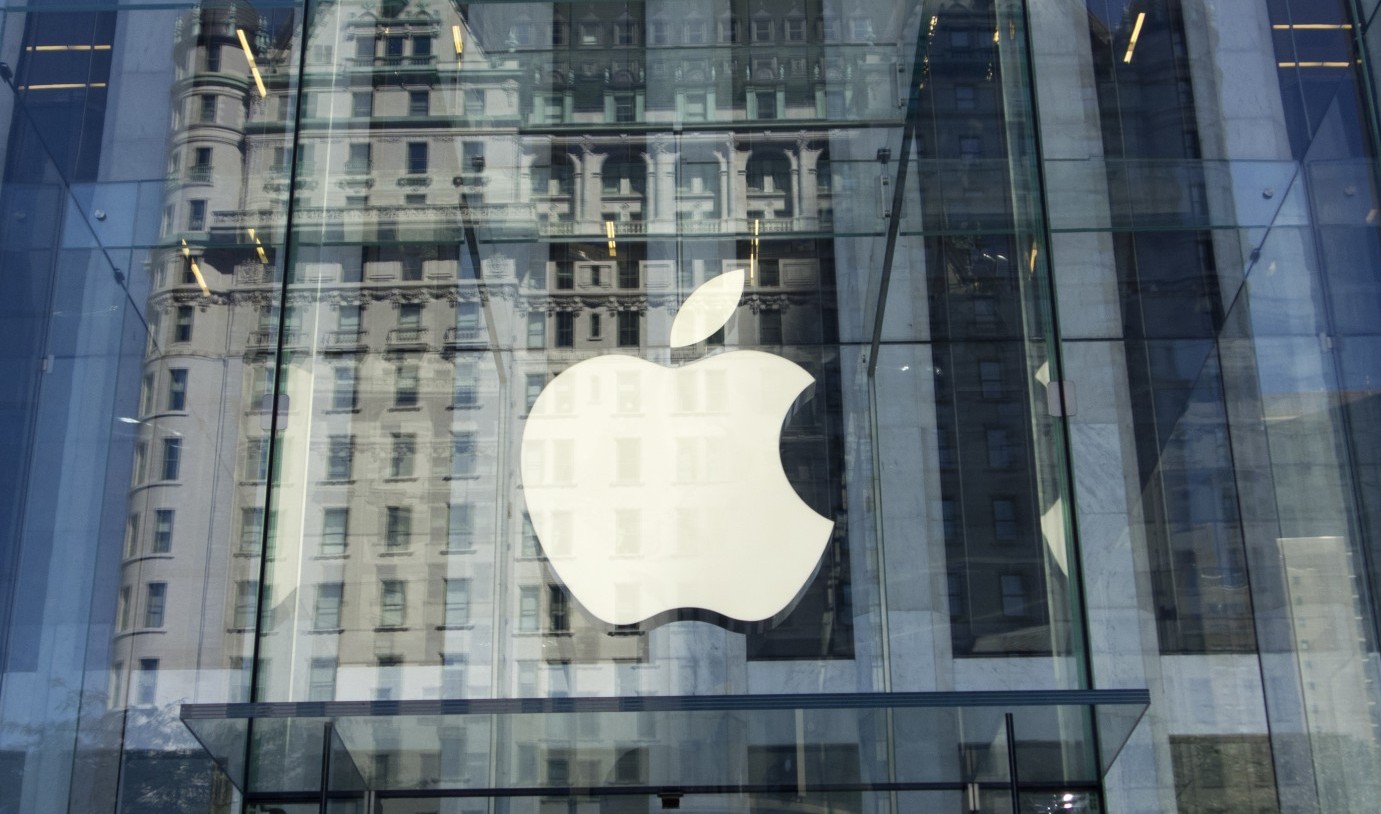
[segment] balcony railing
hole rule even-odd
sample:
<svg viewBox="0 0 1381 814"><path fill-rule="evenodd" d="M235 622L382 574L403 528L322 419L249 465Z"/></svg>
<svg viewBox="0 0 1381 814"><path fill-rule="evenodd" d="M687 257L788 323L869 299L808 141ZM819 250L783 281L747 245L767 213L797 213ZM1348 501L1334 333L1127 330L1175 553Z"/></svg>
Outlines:
<svg viewBox="0 0 1381 814"><path fill-rule="evenodd" d="M444 340L446 347L452 349L487 344L487 337L480 328L476 327L451 327L446 330Z"/></svg>
<svg viewBox="0 0 1381 814"><path fill-rule="evenodd" d="M279 332L274 330L258 330L250 333L247 345L253 348L267 348L276 347L278 340ZM303 334L299 331L288 331L284 333L283 343L285 347L300 347L303 342Z"/></svg>
<svg viewBox="0 0 1381 814"><path fill-rule="evenodd" d="M408 328L396 328L389 331L387 337L387 344L392 347L411 346L425 346L427 342L428 329L424 327L410 327Z"/></svg>
<svg viewBox="0 0 1381 814"><path fill-rule="evenodd" d="M195 165L188 170L187 175L187 180L191 182L204 183L208 183L212 181L213 177L213 170L211 166L207 165Z"/></svg>
<svg viewBox="0 0 1381 814"><path fill-rule="evenodd" d="M325 333L323 340L323 345L330 349L336 350L360 347L363 342L363 333L358 330L338 330Z"/></svg>

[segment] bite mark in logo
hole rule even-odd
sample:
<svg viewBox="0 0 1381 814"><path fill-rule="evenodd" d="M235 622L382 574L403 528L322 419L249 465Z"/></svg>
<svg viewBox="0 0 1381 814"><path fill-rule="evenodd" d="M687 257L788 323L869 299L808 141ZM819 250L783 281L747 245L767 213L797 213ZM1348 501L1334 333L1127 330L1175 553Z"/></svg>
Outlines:
<svg viewBox="0 0 1381 814"><path fill-rule="evenodd" d="M766 620L784 610L812 577L835 525L803 502L786 479L779 453L780 432L789 409L814 380L807 371L785 358L760 351L740 350L717 354L674 368L626 355L605 355L582 361L558 375L537 397L523 432L521 472L533 528L553 569L576 599L594 615L610 624L631 624L676 608L702 608L744 622ZM731 317L742 295L745 272L735 269L704 283L687 298L672 325L671 346L686 347L709 337Z"/></svg>

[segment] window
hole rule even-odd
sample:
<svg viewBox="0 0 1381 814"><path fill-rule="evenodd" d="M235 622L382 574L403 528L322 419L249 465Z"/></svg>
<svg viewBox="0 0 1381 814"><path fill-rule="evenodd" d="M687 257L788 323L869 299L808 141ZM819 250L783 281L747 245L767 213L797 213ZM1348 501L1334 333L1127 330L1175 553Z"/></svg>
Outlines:
<svg viewBox="0 0 1381 814"><path fill-rule="evenodd" d="M574 346L574 326L575 314L566 310L555 314L555 322L556 332L555 347L570 348Z"/></svg>
<svg viewBox="0 0 1381 814"><path fill-rule="evenodd" d="M387 655L377 657L378 675L378 682L374 695L375 700L393 700L399 695L401 688L401 673L402 657L394 655ZM388 777L389 771L387 764L381 765L379 758L388 759L391 755L383 754L375 754L374 762L377 777Z"/></svg>
<svg viewBox="0 0 1381 814"><path fill-rule="evenodd" d="M425 116L429 115L429 91L425 90L414 90L409 92L409 101L408 112L410 116Z"/></svg>
<svg viewBox="0 0 1381 814"><path fill-rule="evenodd" d="M263 482L269 477L271 449L268 437L246 439L245 466L245 480L252 482Z"/></svg>
<svg viewBox="0 0 1381 814"><path fill-rule="evenodd" d="M568 598L563 588L552 584L549 588L548 619L548 631L552 633L569 633L569 609Z"/></svg>
<svg viewBox="0 0 1381 814"><path fill-rule="evenodd" d="M755 43L766 43L773 41L774 26L773 21L769 18L759 18L753 20L751 24L752 40Z"/></svg>
<svg viewBox="0 0 1381 814"><path fill-rule="evenodd" d="M165 620L167 585L163 582L149 582L146 589L146 599L143 628L163 628Z"/></svg>
<svg viewBox="0 0 1381 814"><path fill-rule="evenodd" d="M347 549L349 518L349 508L325 508L323 516L323 528L320 549L321 555L343 555Z"/></svg>
<svg viewBox="0 0 1381 814"><path fill-rule="evenodd" d="M355 55L357 59L367 59L372 60L375 54L375 39L370 36L360 36L355 39Z"/></svg>
<svg viewBox="0 0 1381 814"><path fill-rule="evenodd" d="M955 104L956 109L965 111L974 110L976 107L976 90L974 86L970 85L961 84L955 86L954 90Z"/></svg>
<svg viewBox="0 0 1381 814"><path fill-rule="evenodd" d="M1005 574L1000 577L1002 611L1005 617L1023 617L1027 615L1027 600L1026 581L1023 575L1017 574Z"/></svg>
<svg viewBox="0 0 1381 814"><path fill-rule="evenodd" d="M248 630L254 627L257 613L259 582L251 580L243 580L236 583L235 605L233 615L232 627L241 630Z"/></svg>
<svg viewBox="0 0 1381 814"><path fill-rule="evenodd" d="M186 397L188 378L188 369L177 368L169 370L169 387L167 403L167 411L183 411L186 406Z"/></svg>
<svg viewBox="0 0 1381 814"><path fill-rule="evenodd" d="M525 402L526 410L530 412L545 386L546 378L545 374L528 374L525 378Z"/></svg>
<svg viewBox="0 0 1381 814"><path fill-rule="evenodd" d="M620 93L613 96L614 111L614 123L632 123L636 121L636 100L634 94Z"/></svg>
<svg viewBox="0 0 1381 814"><path fill-rule="evenodd" d="M367 91L363 92L353 92L351 95L351 116L358 118L366 118L371 116L373 112L373 95L372 91Z"/></svg>
<svg viewBox="0 0 1381 814"><path fill-rule="evenodd" d="M241 553L250 554L257 553L263 540L264 509L257 507L241 508L241 519L239 549Z"/></svg>
<svg viewBox="0 0 1381 814"><path fill-rule="evenodd" d="M617 21L614 26L614 44L621 46L629 46L637 44L637 25L632 21Z"/></svg>
<svg viewBox="0 0 1381 814"><path fill-rule="evenodd" d="M976 160L980 158L982 154L982 141L980 137L976 136L959 136L959 154L961 159L966 160Z"/></svg>
<svg viewBox="0 0 1381 814"><path fill-rule="evenodd" d="M192 306L179 306L176 311L173 335L173 341L179 343L190 342L192 337L193 319L194 310Z"/></svg>
<svg viewBox="0 0 1381 814"><path fill-rule="evenodd" d="M617 343L619 347L637 347L640 343L640 313L636 311L620 311L617 315L617 324L618 332Z"/></svg>
<svg viewBox="0 0 1381 814"><path fill-rule="evenodd" d="M147 443L141 441L136 443L133 458L133 465L132 482L136 484L140 484L144 482L146 478Z"/></svg>
<svg viewBox="0 0 1381 814"><path fill-rule="evenodd" d="M189 200L189 204L187 230L195 232L206 230L206 218L207 204L206 200L200 199Z"/></svg>
<svg viewBox="0 0 1381 814"><path fill-rule="evenodd" d="M152 705L156 702L159 659L143 658L139 660L139 667L135 703L142 705Z"/></svg>
<svg viewBox="0 0 1381 814"><path fill-rule="evenodd" d="M779 345L782 341L782 314L780 309L762 309L759 314L759 339L761 345Z"/></svg>
<svg viewBox="0 0 1381 814"><path fill-rule="evenodd" d="M397 325L399 329L409 330L421 327L422 305L415 303L405 303L399 306L399 315Z"/></svg>
<svg viewBox="0 0 1381 814"><path fill-rule="evenodd" d="M313 617L313 627L317 630L337 630L341 628L341 615L343 596L343 583L336 582L318 584Z"/></svg>
<svg viewBox="0 0 1381 814"><path fill-rule="evenodd" d="M403 56L405 48L405 38L401 36L389 36L384 38L385 46L385 55L388 57L399 57Z"/></svg>
<svg viewBox="0 0 1381 814"><path fill-rule="evenodd" d="M725 17L720 19L717 25L717 37L719 42L724 44L739 42L741 39L741 25L737 18Z"/></svg>
<svg viewBox="0 0 1381 814"><path fill-rule="evenodd" d="M538 541L534 527L530 517L525 514L523 518L520 556L526 558L536 558L538 555Z"/></svg>
<svg viewBox="0 0 1381 814"><path fill-rule="evenodd" d="M213 95L202 95L199 99L199 121L202 123L215 123L217 114L217 98Z"/></svg>
<svg viewBox="0 0 1381 814"><path fill-rule="evenodd" d="M981 361L979 365L979 369L982 397L986 399L999 399L1003 396L1002 377L1002 366L1000 362L994 361Z"/></svg>
<svg viewBox="0 0 1381 814"><path fill-rule="evenodd" d="M453 403L456 408L464 408L473 407L478 404L478 394L477 371L475 364L467 359L456 362L454 386L454 398Z"/></svg>
<svg viewBox="0 0 1381 814"><path fill-rule="evenodd" d="M393 478L408 478L413 476L415 464L416 435L408 433L392 433L392 439L389 474Z"/></svg>
<svg viewBox="0 0 1381 814"><path fill-rule="evenodd" d="M161 480L170 481L177 480L179 476L182 445L182 438L165 438L162 442L162 461L160 473Z"/></svg>
<svg viewBox="0 0 1381 814"><path fill-rule="evenodd" d="M466 431L454 433L453 440L451 473L453 477L469 477L475 475L477 471L476 436L474 432Z"/></svg>
<svg viewBox="0 0 1381 814"><path fill-rule="evenodd" d="M684 43L688 45L698 45L705 44L707 40L708 30L707 22L703 20L686 20L683 32Z"/></svg>
<svg viewBox="0 0 1381 814"><path fill-rule="evenodd" d="M591 340L598 340L602 338L602 319L600 313L591 313L589 316L589 336Z"/></svg>
<svg viewBox="0 0 1381 814"><path fill-rule="evenodd" d="M963 577L959 572L949 571L947 575L947 593L949 614L952 619L961 617L963 613Z"/></svg>
<svg viewBox="0 0 1381 814"><path fill-rule="evenodd" d="M466 89L464 93L464 100L465 112L467 116L483 116L485 108L485 95L483 89L473 89ZM473 162L467 162L468 166L473 166Z"/></svg>
<svg viewBox="0 0 1381 814"><path fill-rule="evenodd" d="M411 174L421 174L426 172L428 167L428 144L424 142L408 142L407 147L407 171Z"/></svg>
<svg viewBox="0 0 1381 814"><path fill-rule="evenodd" d="M640 285L640 274L638 265L635 261L621 263L618 268L618 278L617 283L619 288L624 289L637 289Z"/></svg>
<svg viewBox="0 0 1381 814"><path fill-rule="evenodd" d="M994 469L1004 469L1010 467L1012 455L1009 431L1004 428L991 428L986 431L985 435L988 466Z"/></svg>
<svg viewBox="0 0 1381 814"><path fill-rule="evenodd" d="M385 537L386 548L391 551L404 550L410 546L412 531L412 509L407 507L389 506L386 510Z"/></svg>
<svg viewBox="0 0 1381 814"><path fill-rule="evenodd" d="M796 18L784 20L784 35L787 42L804 42L806 29L806 24L804 18Z"/></svg>
<svg viewBox="0 0 1381 814"><path fill-rule="evenodd" d="M155 519L151 552L158 554L166 554L171 552L173 531L174 509L157 509L155 513Z"/></svg>
<svg viewBox="0 0 1381 814"><path fill-rule="evenodd" d="M600 25L596 22L583 22L578 24L577 31L577 41L580 46L596 46L600 44Z"/></svg>
<svg viewBox="0 0 1381 814"><path fill-rule="evenodd" d="M470 593L471 585L469 579L458 578L445 580L445 591L444 624L448 626L461 626L469 623L470 615Z"/></svg>
<svg viewBox="0 0 1381 814"><path fill-rule="evenodd" d="M443 698L456 698L465 696L465 656L457 654L443 654L441 666L441 693ZM463 743L454 743L452 747L452 752L457 755L464 752ZM448 736L442 736L443 751L447 750L447 743L453 739Z"/></svg>
<svg viewBox="0 0 1381 814"><path fill-rule="evenodd" d="M459 551L470 550L473 546L473 506L468 503L453 503L448 506L448 522L447 545L448 550Z"/></svg>
<svg viewBox="0 0 1381 814"><path fill-rule="evenodd" d="M756 104L757 108L757 118L762 119L777 119L777 97L775 91L760 91L755 93Z"/></svg>
<svg viewBox="0 0 1381 814"><path fill-rule="evenodd" d="M190 178L194 181L209 181L212 170L212 150L208 147L198 147L194 153L194 162L190 170Z"/></svg>
<svg viewBox="0 0 1381 814"><path fill-rule="evenodd" d="M527 314L527 348L532 349L539 349L545 347L545 314L540 312Z"/></svg>
<svg viewBox="0 0 1381 814"><path fill-rule="evenodd" d="M993 498L991 502L991 511L993 523L993 530L995 539L1001 542L1010 542L1017 539L1018 533L1016 502L1010 498Z"/></svg>
<svg viewBox="0 0 1381 814"><path fill-rule="evenodd" d="M941 502L942 528L946 541L951 543L958 542L960 538L960 526L956 500L949 498L944 498Z"/></svg>
<svg viewBox="0 0 1381 814"><path fill-rule="evenodd" d="M307 698L308 701L332 701L335 697L336 671L336 659L329 658L313 658L310 663Z"/></svg>
<svg viewBox="0 0 1381 814"><path fill-rule="evenodd" d="M334 369L334 376L332 398L332 409L339 410L352 410L356 408L357 389L356 384L356 370L354 366L341 366Z"/></svg>
<svg viewBox="0 0 1381 814"><path fill-rule="evenodd" d="M206 71L211 72L219 72L221 69L221 52L220 45L214 43L206 46L205 54L206 60Z"/></svg>
<svg viewBox="0 0 1381 814"><path fill-rule="evenodd" d="M556 288L559 290L570 290L574 289L575 277L573 263L569 261L556 261Z"/></svg>
<svg viewBox="0 0 1381 814"><path fill-rule="evenodd" d="M524 586L519 589L518 631L523 632L537 632L539 617L539 599L538 588L534 586Z"/></svg>
<svg viewBox="0 0 1381 814"><path fill-rule="evenodd" d="M408 408L417 406L419 402L419 372L416 365L405 364L397 367L395 375L394 406L400 408Z"/></svg>
<svg viewBox="0 0 1381 814"><path fill-rule="evenodd" d="M156 380L156 374L152 373L147 373L142 379L139 413L140 416L146 416L150 415L154 412Z"/></svg>
<svg viewBox="0 0 1381 814"><path fill-rule="evenodd" d="M402 280L407 281L418 281L422 280L423 274L423 259L421 255L415 252L409 252L402 255L401 261L402 271Z"/></svg>
<svg viewBox="0 0 1381 814"><path fill-rule="evenodd" d="M669 44L669 27L667 21L656 20L648 23L648 44L656 46L664 46Z"/></svg>
<svg viewBox="0 0 1381 814"><path fill-rule="evenodd" d="M128 515L127 520L124 543L124 556L127 558L134 556L138 553L141 518L139 512L135 512Z"/></svg>
<svg viewBox="0 0 1381 814"><path fill-rule="evenodd" d="M381 584L380 617L380 627L400 627L405 624L406 598L406 583L401 580L383 580Z"/></svg>
<svg viewBox="0 0 1381 814"><path fill-rule="evenodd" d="M780 285L780 272L778 259L764 259L757 262L757 285L761 287L776 287Z"/></svg>
<svg viewBox="0 0 1381 814"><path fill-rule="evenodd" d="M369 173L371 166L371 145L367 143L353 143L348 145L348 154L346 168L347 173Z"/></svg>
<svg viewBox="0 0 1381 814"><path fill-rule="evenodd" d="M132 589L127 586L121 588L119 601L118 616L118 630L128 630L131 624L133 610Z"/></svg>
<svg viewBox="0 0 1381 814"><path fill-rule="evenodd" d="M349 481L352 476L354 444L353 436L347 435L331 435L328 440L327 479L334 481Z"/></svg>

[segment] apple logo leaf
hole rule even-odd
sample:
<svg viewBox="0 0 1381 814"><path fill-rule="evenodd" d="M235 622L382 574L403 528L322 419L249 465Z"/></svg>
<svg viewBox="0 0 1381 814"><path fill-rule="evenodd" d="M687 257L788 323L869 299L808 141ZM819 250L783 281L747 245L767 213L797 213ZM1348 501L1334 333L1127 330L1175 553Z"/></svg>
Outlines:
<svg viewBox="0 0 1381 814"><path fill-rule="evenodd" d="M673 322L670 334L670 347L686 347L708 338L727 322L736 309L742 296L745 282L745 273L743 269L734 269L712 278L695 289L685 300Z"/></svg>

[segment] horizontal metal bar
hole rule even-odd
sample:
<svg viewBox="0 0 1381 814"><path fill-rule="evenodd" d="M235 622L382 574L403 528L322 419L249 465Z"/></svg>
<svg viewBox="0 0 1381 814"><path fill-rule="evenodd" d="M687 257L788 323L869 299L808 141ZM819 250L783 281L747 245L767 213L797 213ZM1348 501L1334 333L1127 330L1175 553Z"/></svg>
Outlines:
<svg viewBox="0 0 1381 814"><path fill-rule="evenodd" d="M420 799L506 797L590 798L614 796L631 796L729 794L795 794L800 787L793 782L785 784L731 784L575 787L518 787L376 790L373 795L378 799ZM949 782L807 783L804 790L815 793L844 792L964 791L972 784L983 790L1006 790L1010 785L1004 780L994 781ZM317 799L318 792L251 793L244 796L247 803L310 801ZM1022 785L1022 791L1046 790L1068 792L1094 792L1098 785L1087 782L1071 782L1063 784ZM363 792L331 792L331 799L354 799L362 796Z"/></svg>
<svg viewBox="0 0 1381 814"><path fill-rule="evenodd" d="M394 701L280 702L182 705L179 715L184 720L316 718L472 715L789 710L999 707L1005 708L1042 706L1149 705L1149 691L1144 689L949 692L798 694L533 698L495 699L423 699Z"/></svg>

